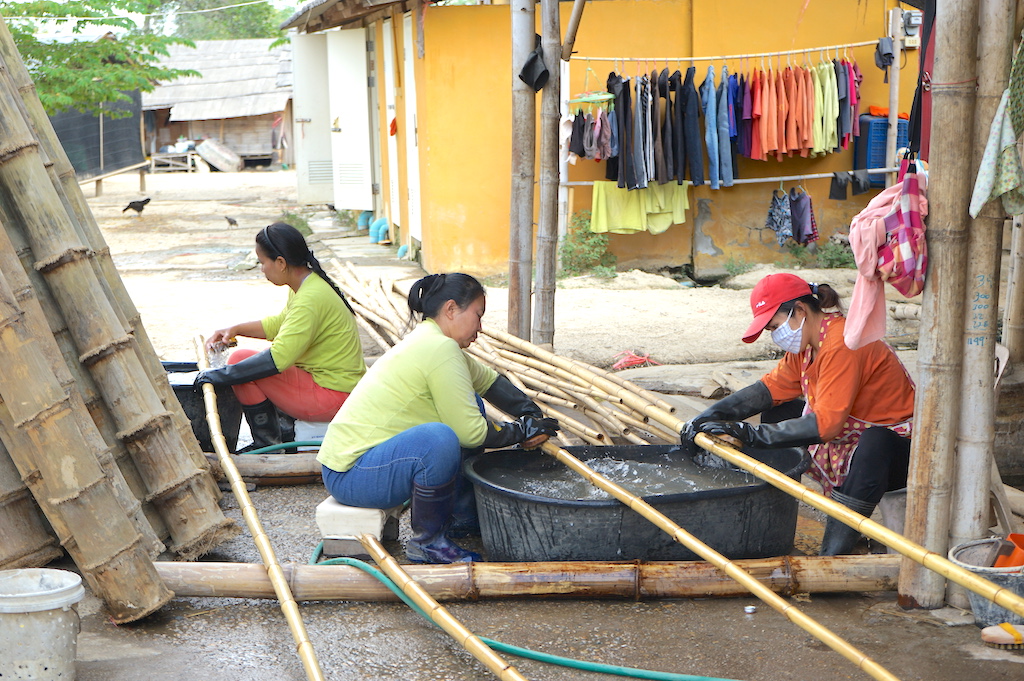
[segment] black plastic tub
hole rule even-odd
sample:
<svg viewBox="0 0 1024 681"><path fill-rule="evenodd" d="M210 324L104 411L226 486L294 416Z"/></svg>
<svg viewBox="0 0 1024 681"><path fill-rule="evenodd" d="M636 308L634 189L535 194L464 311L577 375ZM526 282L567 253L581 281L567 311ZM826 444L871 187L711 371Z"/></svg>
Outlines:
<svg viewBox="0 0 1024 681"><path fill-rule="evenodd" d="M616 499L572 501L543 497L501 487L487 478L490 469L513 467L543 472L564 465L540 452L511 450L474 457L465 462L465 472L474 485L483 541L489 561L545 561L568 560L608 561L629 560L695 560L700 558L673 539L669 535ZM642 498L683 528L730 559L769 557L792 553L797 520L798 500L760 480L750 485L679 494L646 496ZM570 447L566 450L581 459L601 457L652 463L670 451L686 456L674 445ZM802 448L766 450L748 449L746 453L797 480L810 463Z"/></svg>
<svg viewBox="0 0 1024 681"><path fill-rule="evenodd" d="M204 399L201 391L196 390L193 384L198 371L197 362L163 361L162 364L168 376L168 380L190 424L203 452L214 452ZM235 453L242 416L242 408L231 387L223 386L216 388L218 410L221 428L229 451Z"/></svg>

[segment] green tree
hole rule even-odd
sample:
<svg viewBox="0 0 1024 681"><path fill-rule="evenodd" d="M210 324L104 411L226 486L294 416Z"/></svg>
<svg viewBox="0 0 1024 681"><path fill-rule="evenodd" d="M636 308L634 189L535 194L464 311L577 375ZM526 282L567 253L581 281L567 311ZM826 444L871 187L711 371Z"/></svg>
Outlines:
<svg viewBox="0 0 1024 681"><path fill-rule="evenodd" d="M212 12L195 12L231 5L240 4L240 0L172 0L163 4L161 11L169 13L167 19L163 22L165 26L172 23L175 27L174 35L190 40L254 39L261 38L279 38L283 35L278 26L293 13L290 9L275 9L270 2L248 5Z"/></svg>
<svg viewBox="0 0 1024 681"><path fill-rule="evenodd" d="M122 92L136 90L151 91L157 83L195 74L191 71L166 68L158 63L170 44L189 42L178 38L151 33L140 16L158 11L160 0L86 0L13 2L0 0L0 13L4 16L24 61L32 76L44 107L50 115L70 108L97 113L104 103L127 99ZM54 37L56 30L64 36L71 34L73 40Z"/></svg>

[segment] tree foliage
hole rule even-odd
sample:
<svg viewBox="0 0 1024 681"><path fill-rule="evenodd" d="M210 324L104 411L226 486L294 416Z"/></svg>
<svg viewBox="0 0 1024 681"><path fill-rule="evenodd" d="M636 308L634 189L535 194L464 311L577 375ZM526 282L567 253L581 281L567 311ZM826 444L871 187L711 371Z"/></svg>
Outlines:
<svg viewBox="0 0 1024 681"><path fill-rule="evenodd" d="M291 15L291 9L276 9L268 2L237 7L215 12L180 13L238 4L241 0L172 0L163 4L161 11L169 14L168 19L161 24L166 27L174 25L174 35L190 40L209 40L275 38L282 37L279 25Z"/></svg>
<svg viewBox="0 0 1024 681"><path fill-rule="evenodd" d="M99 113L104 103L127 99L123 91L151 91L158 83L196 74L191 71L166 68L158 63L170 44L190 44L181 38L154 34L139 16L158 11L160 0L87 0L11 2L0 0L0 12L5 18L24 61L32 76L44 108L51 114L70 109Z"/></svg>

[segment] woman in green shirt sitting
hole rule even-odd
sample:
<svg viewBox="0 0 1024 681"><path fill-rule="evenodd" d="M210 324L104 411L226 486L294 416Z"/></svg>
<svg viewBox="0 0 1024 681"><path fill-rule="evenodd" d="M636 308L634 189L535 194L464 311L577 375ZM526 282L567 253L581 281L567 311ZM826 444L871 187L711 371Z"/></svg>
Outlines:
<svg viewBox="0 0 1024 681"><path fill-rule="evenodd" d="M356 507L389 508L411 499L412 537L405 551L413 562L447 563L480 559L478 555L463 549L450 540L446 533L451 521L471 522L476 517L471 487L460 471L464 449L505 447L521 443L525 447L536 447L557 431L557 421L543 417L541 410L509 381L463 352L477 337L486 305L484 290L477 280L463 273L430 275L413 284L407 301L413 316L422 315L421 323L373 365L332 421L319 453L325 485L337 502ZM479 395L518 420L498 425L485 419Z"/></svg>
<svg viewBox="0 0 1024 681"><path fill-rule="evenodd" d="M287 286L291 289L284 309L278 314L259 320L240 323L214 332L207 340L208 348L227 343L239 335L270 340L271 346L263 352L241 347L232 352L225 367L201 372L195 384L230 385L241 403L253 437L254 449L282 442L278 409L296 419L326 423L334 417L366 370L356 322L350 305L309 249L302 234L290 225L278 222L263 229L256 236L256 252L264 277L276 286Z"/></svg>

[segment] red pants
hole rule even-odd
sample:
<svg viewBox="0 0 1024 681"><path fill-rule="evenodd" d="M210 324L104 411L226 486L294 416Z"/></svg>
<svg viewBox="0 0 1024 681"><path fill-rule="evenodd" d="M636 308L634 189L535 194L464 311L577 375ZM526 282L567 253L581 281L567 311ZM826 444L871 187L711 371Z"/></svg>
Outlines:
<svg viewBox="0 0 1024 681"><path fill-rule="evenodd" d="M319 386L308 372L293 365L277 375L251 382L232 386L233 391L241 404L247 406L259 404L268 399L283 412L296 419L315 422L327 422L331 421L350 393L337 391ZM257 353L258 349L238 348L232 352L228 359L228 364L235 364Z"/></svg>

